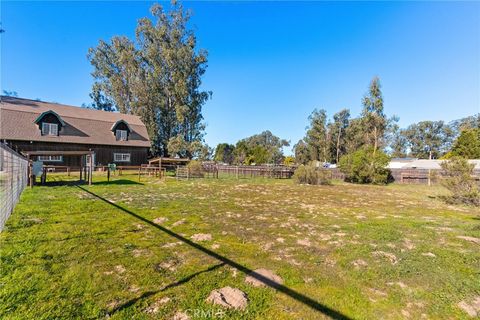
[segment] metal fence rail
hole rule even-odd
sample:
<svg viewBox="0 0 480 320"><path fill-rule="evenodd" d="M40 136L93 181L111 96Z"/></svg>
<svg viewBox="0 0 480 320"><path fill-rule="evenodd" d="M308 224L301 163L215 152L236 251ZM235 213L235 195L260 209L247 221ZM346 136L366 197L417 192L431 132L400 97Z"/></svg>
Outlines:
<svg viewBox="0 0 480 320"><path fill-rule="evenodd" d="M22 192L27 185L28 177L28 161L22 156L11 149L3 143L0 142L0 231L2 231L6 222L18 201Z"/></svg>

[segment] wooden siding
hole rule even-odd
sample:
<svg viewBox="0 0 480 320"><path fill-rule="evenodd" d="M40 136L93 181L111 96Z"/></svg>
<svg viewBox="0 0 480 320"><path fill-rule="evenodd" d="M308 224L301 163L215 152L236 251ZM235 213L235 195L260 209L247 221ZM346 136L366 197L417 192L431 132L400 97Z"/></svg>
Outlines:
<svg viewBox="0 0 480 320"><path fill-rule="evenodd" d="M63 143L59 143L20 141L7 141L7 143L10 147L18 152L27 151L86 151L91 150L95 152L95 164L99 166L114 162L114 153L130 153L130 162L115 162L119 165L129 165L136 166L147 163L148 152L148 148L143 147L121 146L96 145ZM63 162L44 162L47 164L67 166L80 166L80 156L63 156Z"/></svg>

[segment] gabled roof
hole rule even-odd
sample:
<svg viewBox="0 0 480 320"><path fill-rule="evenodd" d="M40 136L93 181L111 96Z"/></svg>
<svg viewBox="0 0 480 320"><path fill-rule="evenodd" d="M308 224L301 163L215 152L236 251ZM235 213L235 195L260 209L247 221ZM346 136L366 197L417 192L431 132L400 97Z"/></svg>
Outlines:
<svg viewBox="0 0 480 320"><path fill-rule="evenodd" d="M51 110L48 110L39 115L35 121L33 121L37 124L41 121L43 117L49 114L52 114L57 117L57 118L64 127L65 125L65 123L61 117L55 112Z"/></svg>
<svg viewBox="0 0 480 320"><path fill-rule="evenodd" d="M138 116L96 110L40 101L18 98L1 96L0 109L0 139L12 140L35 141L90 144L144 147L151 147L146 128ZM44 112L53 112L61 118L65 124L61 130L59 136L42 136L35 122ZM111 131L112 125L121 120L127 122L131 130L128 141L117 141L114 134Z"/></svg>
<svg viewBox="0 0 480 320"><path fill-rule="evenodd" d="M114 131L118 124L123 123L125 124L130 132L132 132L132 130L129 124L125 120L121 119L119 120L117 120L112 126L110 130L113 131Z"/></svg>

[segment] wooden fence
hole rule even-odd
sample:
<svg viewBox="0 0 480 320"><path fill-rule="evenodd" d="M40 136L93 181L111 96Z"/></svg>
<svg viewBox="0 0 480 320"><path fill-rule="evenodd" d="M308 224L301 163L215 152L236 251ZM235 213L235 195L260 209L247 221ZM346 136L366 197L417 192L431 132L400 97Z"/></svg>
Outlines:
<svg viewBox="0 0 480 320"><path fill-rule="evenodd" d="M203 167L205 171L205 177L211 177L216 178L223 176L227 176L239 178L252 178L261 177L265 178L288 179L292 177L296 167L282 166L244 166L222 165L211 163L204 163ZM415 169L398 168L400 169L390 169L391 173L391 182L406 184L425 184L425 185L438 183L441 170ZM117 166L116 174L121 175L125 172L132 172L150 175L155 172L149 170L145 170L145 166ZM80 167L57 166L46 165L46 169L51 172L60 172L69 174L72 172L79 172ZM332 179L339 180L345 180L345 175L337 168L330 168L331 175ZM96 166L94 171L107 171L107 166ZM475 170L474 174L480 182L480 170ZM159 176L165 176L164 171ZM187 177L183 169L183 176ZM188 177L194 178L195 176L188 175Z"/></svg>
<svg viewBox="0 0 480 320"><path fill-rule="evenodd" d="M419 169L401 168L396 169L390 169L391 174L390 181L391 182L403 184L423 184L427 185L439 183L439 179L442 173L442 170L436 169ZM337 168L327 169L332 171L332 179L343 180L345 179L345 175ZM474 170L474 176L476 180L480 182L480 170Z"/></svg>
<svg viewBox="0 0 480 320"><path fill-rule="evenodd" d="M221 175L233 176L237 178L249 178L260 177L267 178L286 179L291 178L294 172L295 168L286 166L240 166L226 165L208 164L204 164L203 167L206 172L217 178Z"/></svg>
<svg viewBox="0 0 480 320"><path fill-rule="evenodd" d="M46 168L48 172L52 172L65 173L68 175L73 172L79 172L81 167L77 166L70 166L48 165L44 165L44 168ZM132 171L139 172L137 171L145 166L116 166L116 170L117 170L119 175L122 175L124 171ZM95 171L103 172L103 171L107 172L108 168L108 166L96 166L95 165L94 170Z"/></svg>

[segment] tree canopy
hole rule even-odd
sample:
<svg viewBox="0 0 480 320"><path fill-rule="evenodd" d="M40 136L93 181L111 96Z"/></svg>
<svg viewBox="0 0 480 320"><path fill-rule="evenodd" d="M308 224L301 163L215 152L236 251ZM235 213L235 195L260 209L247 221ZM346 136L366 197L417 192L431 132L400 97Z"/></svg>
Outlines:
<svg viewBox="0 0 480 320"><path fill-rule="evenodd" d="M154 20L143 18L138 21L135 40L122 36L115 36L108 42L100 40L96 48L89 48L88 58L94 68L92 75L95 80L91 95L93 102L92 107L109 111L118 110L123 113L139 115L146 126L152 143L152 153L167 156L176 154L183 157L193 157L202 147L205 124L203 122L202 107L212 93L200 89L202 77L207 68L207 52L198 48L195 34L186 27L191 14L179 4L173 1L171 10L166 12L161 5L155 4L150 8Z"/></svg>
<svg viewBox="0 0 480 320"><path fill-rule="evenodd" d="M421 122L410 125L403 133L407 141L407 144L411 151L411 154L419 158L426 158L431 159L438 158L448 151L453 135L452 129L442 121L423 121Z"/></svg>
<svg viewBox="0 0 480 320"><path fill-rule="evenodd" d="M241 163L250 164L254 163L258 164L273 163L281 163L283 160L283 147L289 146L289 142L274 135L270 131L266 130L259 134L257 134L241 140L237 142L235 149L235 163Z"/></svg>
<svg viewBox="0 0 480 320"><path fill-rule="evenodd" d="M373 154L380 146L384 137L387 126L387 120L384 111L383 95L381 91L381 85L378 77L374 77L371 82L367 93L362 100L363 109L361 117L363 130L364 132L365 144L369 145L373 147Z"/></svg>
<svg viewBox="0 0 480 320"><path fill-rule="evenodd" d="M471 129L463 130L459 136L454 143L451 151L448 156L459 156L468 159L480 159L480 128L475 129Z"/></svg>
<svg viewBox="0 0 480 320"><path fill-rule="evenodd" d="M227 143L221 143L217 145L215 152L214 160L219 162L251 165L252 164L279 164L284 161L284 157L282 147L289 146L289 142L274 135L270 131L266 130L261 133L239 140L235 146Z"/></svg>
<svg viewBox="0 0 480 320"><path fill-rule="evenodd" d="M218 162L224 162L222 163L232 164L234 160L234 154L235 146L227 143L222 143L218 144L215 150L214 160Z"/></svg>

